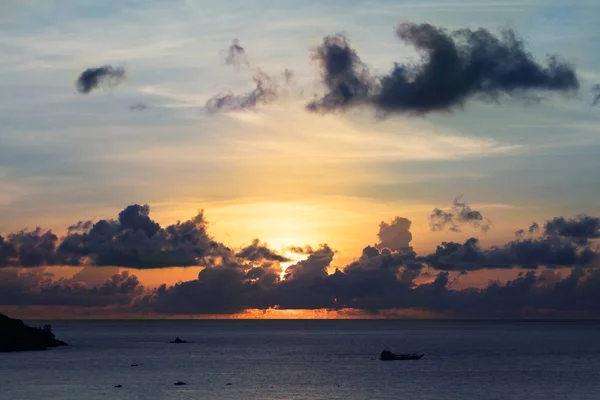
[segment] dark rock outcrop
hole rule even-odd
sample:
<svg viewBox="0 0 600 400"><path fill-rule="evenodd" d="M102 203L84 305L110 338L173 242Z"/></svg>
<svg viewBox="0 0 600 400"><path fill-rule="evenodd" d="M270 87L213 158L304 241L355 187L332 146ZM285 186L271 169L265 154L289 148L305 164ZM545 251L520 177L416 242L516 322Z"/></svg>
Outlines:
<svg viewBox="0 0 600 400"><path fill-rule="evenodd" d="M46 325L42 328L36 328L25 325L21 320L10 318L0 313L0 352L28 351L31 350L46 350L52 347L65 346L68 344L56 339L51 329L50 325Z"/></svg>

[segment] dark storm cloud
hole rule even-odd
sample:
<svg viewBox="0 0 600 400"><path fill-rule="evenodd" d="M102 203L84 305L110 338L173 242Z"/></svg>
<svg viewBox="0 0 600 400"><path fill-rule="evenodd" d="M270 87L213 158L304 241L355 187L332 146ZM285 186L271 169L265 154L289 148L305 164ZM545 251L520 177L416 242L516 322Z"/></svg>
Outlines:
<svg viewBox="0 0 600 400"><path fill-rule="evenodd" d="M328 88L325 94L307 105L307 110L324 113L362 105L372 107L382 116L393 113L426 114L432 112L447 112L462 106L469 100L496 101L504 97L513 98L540 97L543 92L567 93L579 89L579 82L573 67L551 55L545 65L537 62L525 48L524 41L511 29L504 29L498 37L482 28L476 30L464 29L450 31L427 24L403 23L398 26L396 33L399 39L415 48L421 55L420 62L413 64L395 64L388 76L373 76L343 35L327 36L315 52L314 57L321 63L323 83Z"/></svg>
<svg viewBox="0 0 600 400"><path fill-rule="evenodd" d="M504 283L494 282L482 289L452 290L451 286L457 277L452 278L449 272L440 272L428 283L417 285L414 281L420 270L418 265L386 250L378 254L376 248L366 249L358 261L330 275L324 273L331 259L331 251L323 250L320 255L295 269L281 281L276 270L260 269L260 273L255 273L255 269L244 269L228 267L209 268L202 271L197 280L181 283L170 287L164 286L139 299L137 305L138 309L168 314L229 314L251 309L327 309L332 310L353 309L366 311L375 314L387 310L410 308L425 310L445 316L470 317L553 315L568 313L589 316L600 316L600 300L597 295L600 285L600 272L596 270L573 268L565 277L561 273L549 271L518 273L517 277Z"/></svg>
<svg viewBox="0 0 600 400"><path fill-rule="evenodd" d="M57 256L62 263L69 265L82 265L86 264L140 268L158 268L170 266L189 266L198 265L203 257L210 254L211 250L217 249L218 245L207 235L205 227L206 223L202 212L189 220L171 225L163 228L149 217L150 211L149 205L129 205L120 212L116 220L100 220L95 223L85 222L72 227L58 247Z"/></svg>
<svg viewBox="0 0 600 400"><path fill-rule="evenodd" d="M537 316L569 316L596 317L600 316L600 298L597 294L600 289L600 271L573 268L566 277L559 273L548 271L540 273L528 272L504 284L498 283L492 283L487 288L480 290L469 290L455 291L449 290L445 287L433 298L428 299L431 303L428 308L433 311L437 311L447 315L477 317L503 316L508 317Z"/></svg>
<svg viewBox="0 0 600 400"><path fill-rule="evenodd" d="M307 259L299 262L287 268L285 274L286 279L306 280L310 280L314 278L322 277L327 275L327 268L333 259L335 251L325 244L309 255Z"/></svg>
<svg viewBox="0 0 600 400"><path fill-rule="evenodd" d="M464 243L444 242L438 246L433 253L423 257L423 261L427 263L434 268L442 270L465 271L500 268L515 268L534 269L544 266L548 268L573 267L596 267L600 259L597 249L590 246L583 246L582 240L571 240L574 238L556 236L554 233L536 238L529 238L523 239L522 235L518 235L516 240L507 243L501 246L497 246L487 249L480 248L478 239L474 238L467 239Z"/></svg>
<svg viewBox="0 0 600 400"><path fill-rule="evenodd" d="M259 308L264 309L270 306L268 296L279 280L279 270L271 267L254 267L229 263L218 267L207 267L200 272L196 280L179 283L170 287L163 285L149 294L139 299L137 303L137 309L161 313L190 314L228 314L240 312L250 308Z"/></svg>
<svg viewBox="0 0 600 400"><path fill-rule="evenodd" d="M110 65L105 65L105 66L94 68L88 68L81 73L76 82L76 87L79 92L83 94L88 94L102 85L106 85L110 87L118 85L125 77L125 69L122 67L114 67Z"/></svg>
<svg viewBox="0 0 600 400"><path fill-rule="evenodd" d="M462 196L459 196L454 199L452 207L450 211L446 211L436 208L429 215L430 228L434 231L440 231L446 229L456 232L460 232L460 227L464 225L470 225L480 229L485 232L491 228L491 221L483 216L481 212L473 209L465 202L461 201Z"/></svg>
<svg viewBox="0 0 600 400"><path fill-rule="evenodd" d="M385 248L396 251L413 251L409 244L412 240L412 235L410 231L411 221L405 218L397 217L389 223L382 221L379 226L378 239L379 237L380 243L376 245L380 250Z"/></svg>
<svg viewBox="0 0 600 400"><path fill-rule="evenodd" d="M444 242L430 255L419 257L412 249L411 221L400 216L380 224L377 244L364 248L360 257L344 267L334 265L335 250L325 244L315 249L297 248L307 257L282 271L280 263L287 260L257 240L239 250L232 250L208 237L203 213L199 213L195 218L163 228L151 218L149 206L132 205L125 208L116 218L92 223L82 221L69 227L67 235L60 244L53 234L40 230L10 234L1 242L5 268L0 270L0 304L99 307L116 307L131 312L170 314L231 314L250 309L353 309L375 314L405 308L420 309L446 316L513 316L570 313L588 316L600 316L599 298L600 280L598 249L594 241L598 237L597 222L593 217L582 215L571 219L560 217L547 221L541 231L536 223L515 239L502 245L482 249L475 237L462 243ZM155 289L144 289L134 275L118 273L101 282L85 283L77 276L71 279L57 278L36 268L20 269L7 267L21 260L42 260L40 265L61 263L67 260L72 264L115 265L145 268L179 265L198 265L204 267L195 279L170 286L165 284ZM484 288L453 289L458 277L470 271L493 268L514 268L515 278L505 283L493 282ZM563 269L570 269L566 276Z"/></svg>
<svg viewBox="0 0 600 400"><path fill-rule="evenodd" d="M0 235L0 267L11 266L18 266L31 267L47 265L54 265L56 262L56 256L55 251L58 244L58 237L51 231L44 231L39 227L32 231L24 230L15 233L11 233L5 238Z"/></svg>
<svg viewBox="0 0 600 400"><path fill-rule="evenodd" d="M250 245L236 252L215 241L207 234L206 227L207 223L202 211L189 220L162 227L150 217L150 206L134 204L127 207L121 211L116 219L102 219L96 222L88 221L80 221L67 227L66 236L59 239L52 231L43 231L40 227L32 231L23 230L0 237L0 267L16 266L21 267L35 267L49 265L96 266L108 266L138 268L159 268L175 266L197 266L212 265L226 260L237 263L278 263L288 260L257 240Z"/></svg>
<svg viewBox="0 0 600 400"><path fill-rule="evenodd" d="M258 267L246 264L226 264L205 269L199 275L198 280L158 289L139 302L140 307L167 313L178 312L185 313L229 313L251 308L263 309L273 307L284 309L296 309L343 308L361 298L364 303L360 306L373 311L393 297L398 290L414 287L414 280L424 266L416 260L416 255L408 245L411 238L409 230L410 221L397 217L390 223L383 222L380 227L380 241L389 244L380 250L370 245L363 250L363 255L344 269L328 275L336 251L325 244L312 251L306 259L286 268L283 281L279 278L279 269ZM388 247L398 247L400 251L393 250ZM215 297L223 301L212 301Z"/></svg>
<svg viewBox="0 0 600 400"><path fill-rule="evenodd" d="M88 285L62 278L56 279L52 274L36 269L20 270L12 268L0 270L0 304L21 306L28 305L98 307L129 305L136 298L144 294L144 290L135 276L125 272L113 275L100 284L94 285Z"/></svg>
<svg viewBox="0 0 600 400"><path fill-rule="evenodd" d="M323 82L329 91L321 99L315 100L307 105L308 110L323 112L330 111L352 105L367 103L376 91L376 80L371 77L366 66L360 59L355 50L351 48L347 39L342 35L325 37L321 46L318 47L313 57L321 63Z"/></svg>
<svg viewBox="0 0 600 400"><path fill-rule="evenodd" d="M557 217L549 221L547 221L544 227L545 234L549 236L556 236L566 238L583 245L588 243L590 239L595 239L600 238L600 218L593 217L586 215L580 215L575 218L567 219L563 217Z"/></svg>
<svg viewBox="0 0 600 400"><path fill-rule="evenodd" d="M485 250L480 248L476 238L468 239L464 244L444 243L430 256L418 257L411 247L410 221L396 216L390 223L382 222L378 233L380 244L365 247L360 258L341 269L329 274L335 251L325 245L314 251L306 259L288 267L282 280L275 268L254 267L249 264L225 264L203 270L198 280L162 288L146 296L139 304L140 308L167 313L195 314L234 313L249 309L358 309L373 313L398 308L419 308L445 315L468 316L521 315L528 312L535 312L536 307L546 307L553 312L577 312L581 298L585 298L594 287L600 288L600 278L589 268L597 265L597 253L590 247L584 247L566 237L549 235L523 240L517 240ZM504 284L496 282L483 289L451 290L460 273L486 268L514 268L518 277ZM580 271L565 278L548 270L523 275L522 270L542 267L576 267L571 271ZM429 283L417 284L416 280L426 278L435 269L448 270L438 272ZM554 304L553 296L560 294L568 303ZM590 314L590 308L586 306L581 311Z"/></svg>

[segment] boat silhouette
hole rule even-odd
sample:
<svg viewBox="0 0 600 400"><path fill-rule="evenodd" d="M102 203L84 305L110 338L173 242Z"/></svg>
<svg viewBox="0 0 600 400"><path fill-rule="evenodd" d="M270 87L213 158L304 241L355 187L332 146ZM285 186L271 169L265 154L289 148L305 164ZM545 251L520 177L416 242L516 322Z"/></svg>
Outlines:
<svg viewBox="0 0 600 400"><path fill-rule="evenodd" d="M394 353L388 349L384 349L381 353L379 359L383 361L406 360L419 360L425 355L423 354L419 354L415 353L409 354L398 354Z"/></svg>
<svg viewBox="0 0 600 400"><path fill-rule="evenodd" d="M178 337L175 338L175 339L169 342L170 343L188 343L187 341L183 340Z"/></svg>

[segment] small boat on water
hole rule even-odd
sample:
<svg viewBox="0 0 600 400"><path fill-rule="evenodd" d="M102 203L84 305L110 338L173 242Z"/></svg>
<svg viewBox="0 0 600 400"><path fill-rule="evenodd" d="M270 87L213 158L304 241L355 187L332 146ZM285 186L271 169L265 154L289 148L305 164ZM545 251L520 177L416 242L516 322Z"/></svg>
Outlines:
<svg viewBox="0 0 600 400"><path fill-rule="evenodd" d="M425 355L423 354L419 354L415 353L409 354L396 354L387 349L386 349L381 352L380 357L379 359L383 361L406 360L419 360Z"/></svg>
<svg viewBox="0 0 600 400"><path fill-rule="evenodd" d="M177 343L175 344L182 343L188 343L187 341L183 340L178 337L175 338L175 339L169 342L170 343Z"/></svg>

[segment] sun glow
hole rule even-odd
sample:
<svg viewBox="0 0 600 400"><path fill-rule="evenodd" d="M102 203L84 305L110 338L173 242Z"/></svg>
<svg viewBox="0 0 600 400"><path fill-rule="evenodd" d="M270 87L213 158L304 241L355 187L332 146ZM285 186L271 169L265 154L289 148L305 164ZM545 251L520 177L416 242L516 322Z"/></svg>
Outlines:
<svg viewBox="0 0 600 400"><path fill-rule="evenodd" d="M280 274L280 279L284 279L287 268L299 262L308 258L308 256L304 254L299 254L291 252L286 250L280 253L285 257L291 261L281 262L280 265L282 270Z"/></svg>

